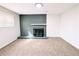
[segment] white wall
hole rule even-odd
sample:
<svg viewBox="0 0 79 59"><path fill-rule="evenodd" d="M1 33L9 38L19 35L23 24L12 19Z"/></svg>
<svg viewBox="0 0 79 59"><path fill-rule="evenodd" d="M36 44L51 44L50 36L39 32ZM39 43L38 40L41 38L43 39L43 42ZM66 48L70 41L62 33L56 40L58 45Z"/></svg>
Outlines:
<svg viewBox="0 0 79 59"><path fill-rule="evenodd" d="M76 6L68 11L61 15L61 23L60 32L60 36L65 40L74 46L79 49L79 5L77 6Z"/></svg>
<svg viewBox="0 0 79 59"><path fill-rule="evenodd" d="M4 47L5 46L10 43L17 39L18 36L20 36L20 28L19 28L19 17L18 14L16 14L13 12L6 9L5 9L6 8L0 7L0 10L2 12L8 13L8 15L13 15L14 16L14 26L13 27L0 27L0 48ZM7 16L4 14L4 16ZM1 16L0 19L1 19ZM7 20L5 19L5 20ZM5 18L5 17L4 17Z"/></svg>
<svg viewBox="0 0 79 59"><path fill-rule="evenodd" d="M47 14L47 37L58 37L59 35L59 26L60 20L58 19L60 19L59 15Z"/></svg>
<svg viewBox="0 0 79 59"><path fill-rule="evenodd" d="M69 10L65 12L61 15L57 15L49 14L47 16L47 37L59 37L59 36L64 39L64 40L68 42L75 47L79 49L79 5L77 6L75 6Z"/></svg>

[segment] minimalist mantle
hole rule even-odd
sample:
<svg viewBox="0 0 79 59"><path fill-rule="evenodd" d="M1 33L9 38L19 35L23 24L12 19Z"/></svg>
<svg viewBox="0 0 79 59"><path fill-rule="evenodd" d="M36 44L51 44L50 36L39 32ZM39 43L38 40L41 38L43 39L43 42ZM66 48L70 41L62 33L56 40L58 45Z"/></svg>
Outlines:
<svg viewBox="0 0 79 59"><path fill-rule="evenodd" d="M33 26L46 26L46 24L30 24Z"/></svg>

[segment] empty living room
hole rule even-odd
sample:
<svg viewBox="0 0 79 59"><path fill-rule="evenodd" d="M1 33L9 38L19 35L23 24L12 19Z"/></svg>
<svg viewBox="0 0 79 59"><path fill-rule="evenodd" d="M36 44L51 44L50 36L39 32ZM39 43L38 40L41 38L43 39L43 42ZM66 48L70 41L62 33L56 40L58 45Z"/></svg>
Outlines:
<svg viewBox="0 0 79 59"><path fill-rule="evenodd" d="M79 56L79 3L0 3L0 56Z"/></svg>

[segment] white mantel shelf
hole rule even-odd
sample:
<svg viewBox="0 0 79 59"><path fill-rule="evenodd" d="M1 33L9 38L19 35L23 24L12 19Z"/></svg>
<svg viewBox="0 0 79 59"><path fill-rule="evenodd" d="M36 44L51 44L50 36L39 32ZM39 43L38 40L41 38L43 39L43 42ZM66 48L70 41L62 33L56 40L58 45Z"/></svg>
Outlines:
<svg viewBox="0 0 79 59"><path fill-rule="evenodd" d="M46 24L30 24L33 26L46 26Z"/></svg>

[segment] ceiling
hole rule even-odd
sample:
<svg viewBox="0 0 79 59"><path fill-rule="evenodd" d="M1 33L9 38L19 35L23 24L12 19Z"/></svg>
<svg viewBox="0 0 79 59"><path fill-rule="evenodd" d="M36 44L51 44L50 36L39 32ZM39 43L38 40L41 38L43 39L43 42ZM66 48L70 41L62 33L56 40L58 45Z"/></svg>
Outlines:
<svg viewBox="0 0 79 59"><path fill-rule="evenodd" d="M35 3L1 3L0 5L6 8L15 12L19 14L49 14L47 13L52 14L60 14L68 10L78 4L76 3L43 3L43 7L39 8L36 8L34 4Z"/></svg>

